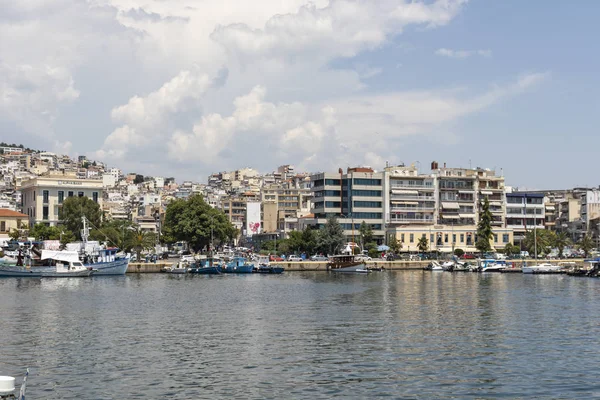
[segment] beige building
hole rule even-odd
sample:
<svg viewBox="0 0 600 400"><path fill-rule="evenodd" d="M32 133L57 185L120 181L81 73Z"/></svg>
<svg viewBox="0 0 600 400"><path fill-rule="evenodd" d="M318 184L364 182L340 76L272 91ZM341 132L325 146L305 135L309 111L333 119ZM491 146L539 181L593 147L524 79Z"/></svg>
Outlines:
<svg viewBox="0 0 600 400"><path fill-rule="evenodd" d="M8 238L11 230L16 229L22 229L27 227L28 216L19 212L7 209L0 209L0 238L4 239Z"/></svg>
<svg viewBox="0 0 600 400"><path fill-rule="evenodd" d="M51 226L56 226L59 221L59 211L65 199L69 197L88 197L97 203L102 207L103 186L102 180L90 179L75 179L63 176L42 176L23 182L21 188L21 198L22 212L28 216L30 227L37 223L44 223Z"/></svg>
<svg viewBox="0 0 600 400"><path fill-rule="evenodd" d="M418 242L421 237L426 237L428 244L428 251L437 251L445 253L452 253L459 248L466 252L478 252L477 248L475 247L477 226L473 225L467 226L429 225L431 226L409 226L395 229L389 232L388 240L395 237L402 245L402 252L418 252ZM498 251L504 248L508 243L513 244L513 230L509 228L499 227L493 227L494 238L490 241L492 248Z"/></svg>

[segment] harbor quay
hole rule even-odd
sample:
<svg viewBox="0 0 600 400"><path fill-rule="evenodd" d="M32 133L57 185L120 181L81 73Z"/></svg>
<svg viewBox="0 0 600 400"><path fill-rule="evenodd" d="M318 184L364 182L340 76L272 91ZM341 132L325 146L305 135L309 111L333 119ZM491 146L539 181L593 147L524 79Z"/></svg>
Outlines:
<svg viewBox="0 0 600 400"><path fill-rule="evenodd" d="M375 260L366 262L368 267L379 268L383 267L383 269L392 271L415 270L421 270L430 264L430 260L416 261L384 261ZM322 262L305 261L301 262L281 262L276 265L283 267L285 271L289 272L306 271L327 271L327 262ZM163 272L163 268L171 266L173 262L159 262L155 263L130 263L126 273L158 273ZM524 260L517 259L506 261L510 268L520 272ZM569 260L550 260L556 263L568 262L573 266L581 267L585 264L583 259L571 259ZM525 260L528 264L539 262L539 263L547 261L542 259L534 260Z"/></svg>

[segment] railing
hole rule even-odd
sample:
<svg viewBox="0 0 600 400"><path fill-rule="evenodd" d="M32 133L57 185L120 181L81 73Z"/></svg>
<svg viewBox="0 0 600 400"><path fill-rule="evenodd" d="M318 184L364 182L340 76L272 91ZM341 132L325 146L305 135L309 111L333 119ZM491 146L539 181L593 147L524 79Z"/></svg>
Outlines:
<svg viewBox="0 0 600 400"><path fill-rule="evenodd" d="M433 223L433 219L431 218L397 218L391 217L390 219L390 223L407 223L416 222L429 223Z"/></svg>
<svg viewBox="0 0 600 400"><path fill-rule="evenodd" d="M391 197L392 200L413 200L428 201L435 202L435 197L431 196L421 196L397 194L392 194Z"/></svg>
<svg viewBox="0 0 600 400"><path fill-rule="evenodd" d="M429 189L433 190L435 188L431 185L418 185L400 184L390 184L390 188L393 189Z"/></svg>
<svg viewBox="0 0 600 400"><path fill-rule="evenodd" d="M425 207L409 208L395 207L391 207L390 211L393 212L414 212L427 211L432 212L436 211L434 207Z"/></svg>

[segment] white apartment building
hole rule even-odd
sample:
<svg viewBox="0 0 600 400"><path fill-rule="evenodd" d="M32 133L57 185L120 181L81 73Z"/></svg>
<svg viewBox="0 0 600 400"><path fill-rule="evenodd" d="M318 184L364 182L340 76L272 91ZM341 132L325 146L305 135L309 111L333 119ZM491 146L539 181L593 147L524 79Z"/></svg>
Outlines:
<svg viewBox="0 0 600 400"><path fill-rule="evenodd" d="M581 196L581 206L580 213L581 219L585 226L586 231L596 227L592 226L592 221L600 219L600 190L596 189L586 190Z"/></svg>
<svg viewBox="0 0 600 400"><path fill-rule="evenodd" d="M43 223L53 226L57 225L59 221L59 211L62 204L67 197L88 197L102 206L103 192L102 181L98 180L81 179L77 179L61 176L46 176L39 177L23 182L21 188L22 199L21 203L22 207L22 212L29 217L30 227L37 223Z"/></svg>

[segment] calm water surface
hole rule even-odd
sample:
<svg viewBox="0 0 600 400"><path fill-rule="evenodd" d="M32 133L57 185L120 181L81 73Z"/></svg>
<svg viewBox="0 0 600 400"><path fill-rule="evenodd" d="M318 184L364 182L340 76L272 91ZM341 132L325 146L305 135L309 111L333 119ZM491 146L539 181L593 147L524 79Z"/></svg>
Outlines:
<svg viewBox="0 0 600 400"><path fill-rule="evenodd" d="M457 274L414 271L373 273L368 276L338 275L323 273L287 273L281 276L183 276L151 275L62 279L0 279L0 373L20 377L27 366L31 368L28 399L174 399L229 398L252 399L279 398L315 399L326 398L543 398L600 398L600 382L596 374L600 369L600 280L559 276L523 276L519 274Z"/></svg>

